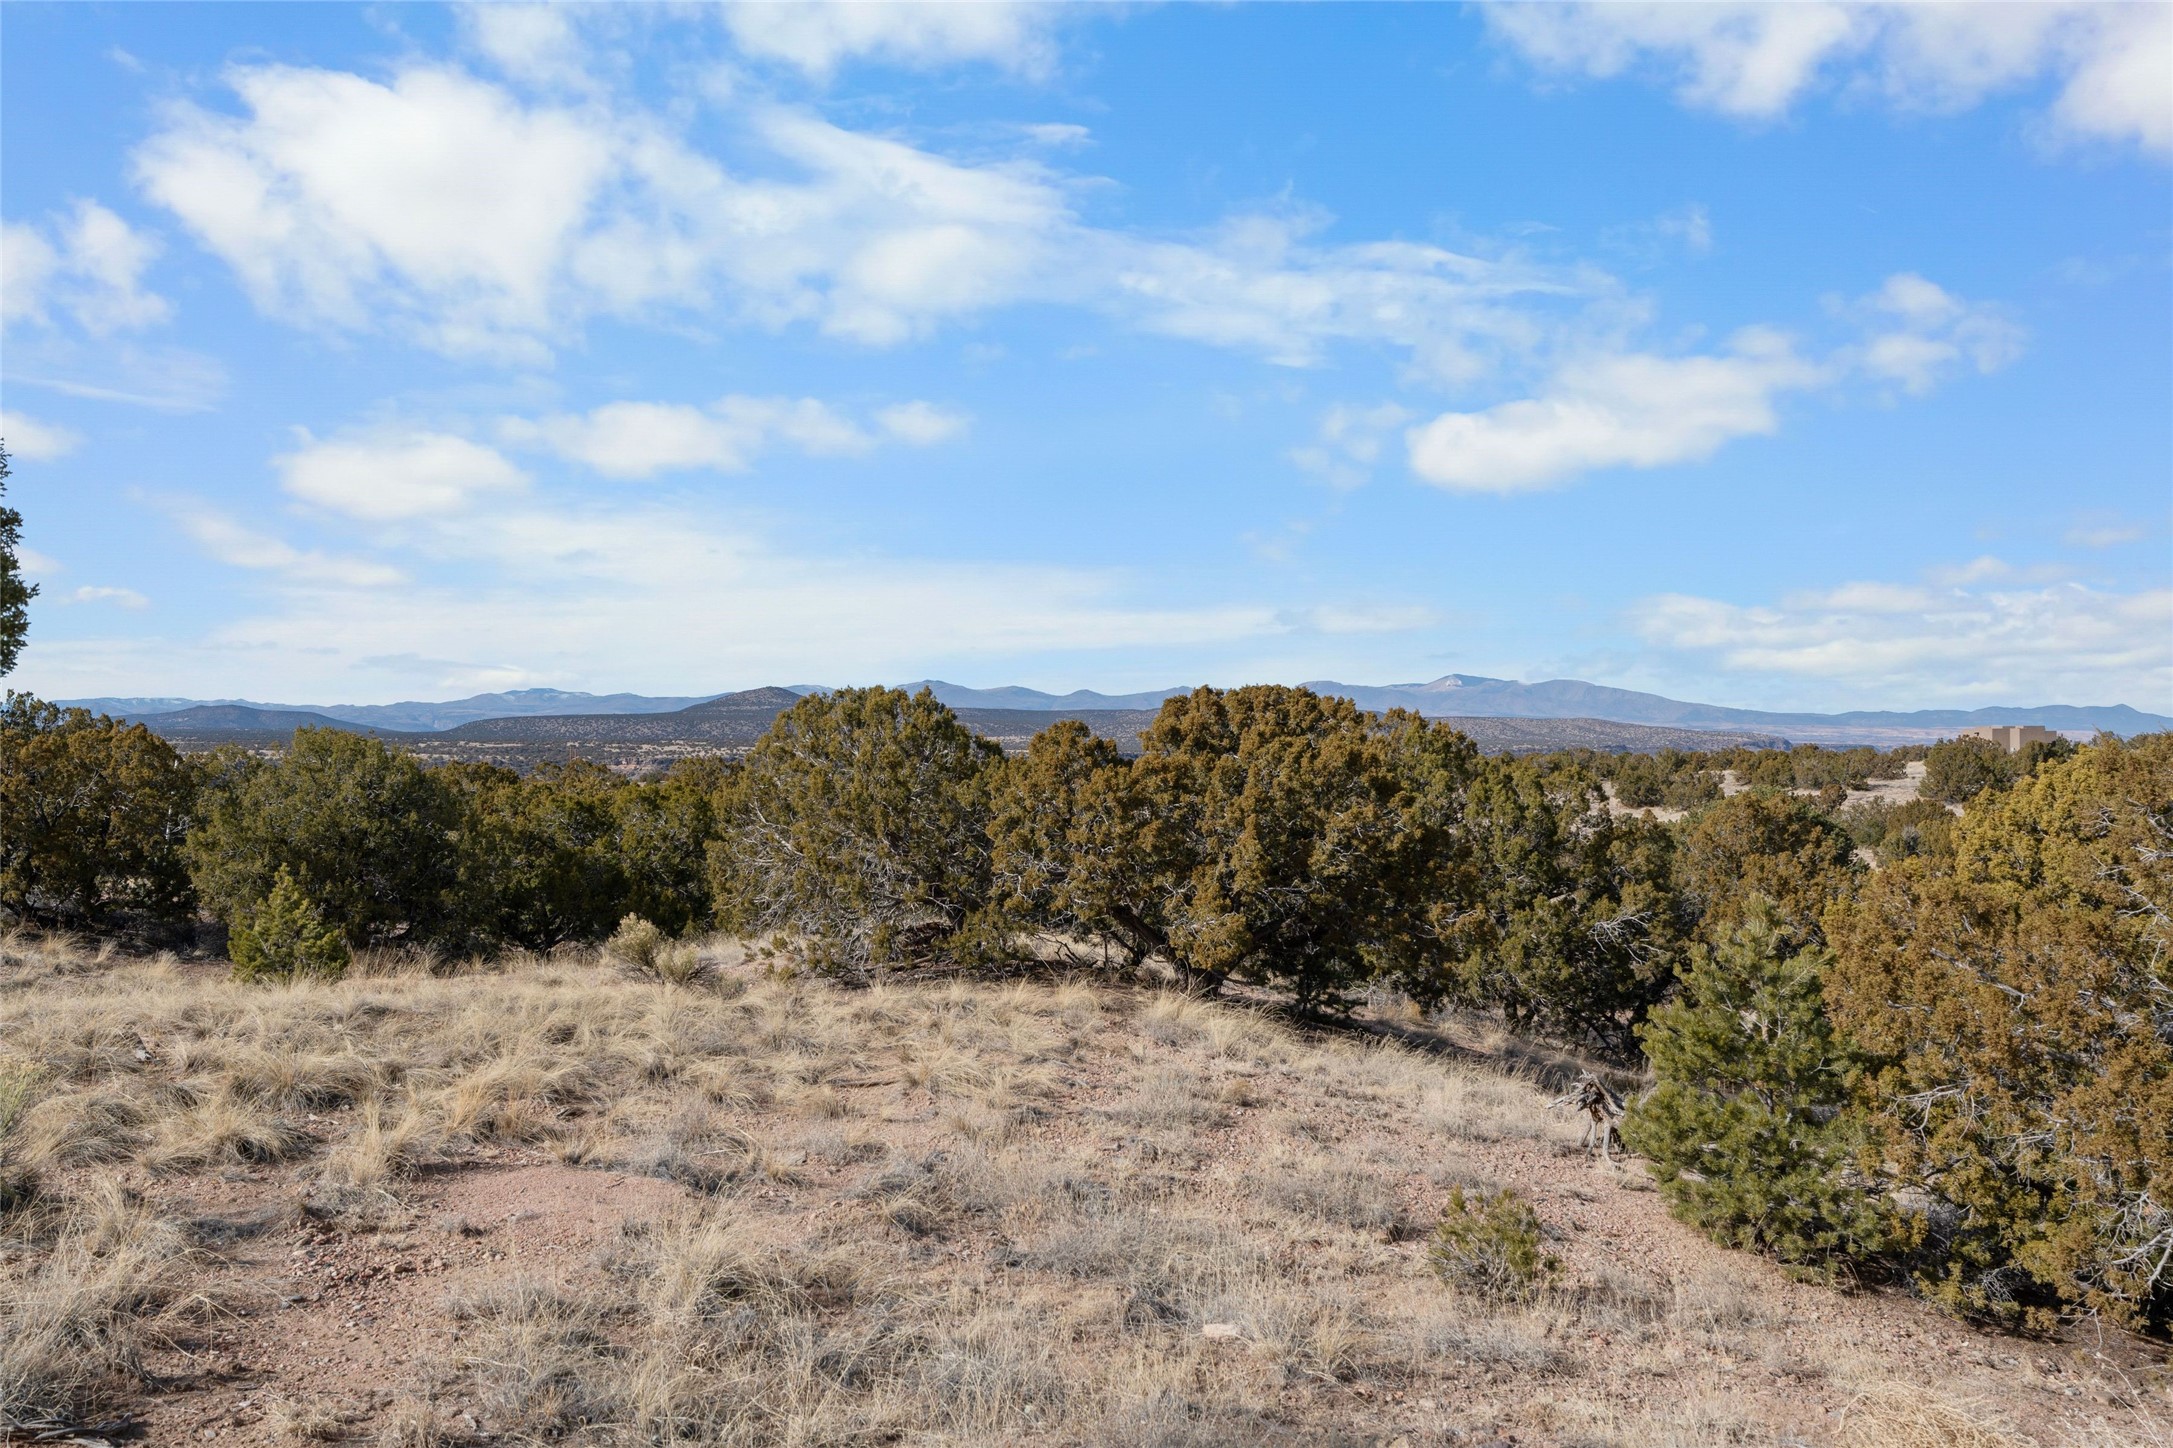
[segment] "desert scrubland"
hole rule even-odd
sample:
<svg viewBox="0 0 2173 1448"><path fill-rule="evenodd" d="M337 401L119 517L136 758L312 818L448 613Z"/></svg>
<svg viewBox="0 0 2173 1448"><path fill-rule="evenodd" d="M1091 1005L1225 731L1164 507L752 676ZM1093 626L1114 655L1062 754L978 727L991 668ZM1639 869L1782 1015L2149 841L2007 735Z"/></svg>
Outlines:
<svg viewBox="0 0 2173 1448"><path fill-rule="evenodd" d="M1546 1104L1581 1063L1489 1030L1382 1004L1355 1029L1313 1030L1259 1008L1067 975L902 981L861 989L776 978L730 941L708 941L684 984L643 978L589 950L504 956L436 975L393 953L361 959L347 979L264 989L228 980L222 963L136 955L20 932L0 946L0 1045L8 1138L0 1400L24 1436L43 1422L151 1442L620 1443L2112 1444L2165 1442L2169 1406L2163 1362L2119 1334L2024 1339L1976 1330L1892 1292L1843 1292L1714 1245L1670 1217L1641 1165L1598 1161L1578 1144L1580 1119ZM1523 1291L1444 1281L1430 1263L1431 1232L1450 1192L1505 1187L1532 1203L1553 1268Z"/></svg>

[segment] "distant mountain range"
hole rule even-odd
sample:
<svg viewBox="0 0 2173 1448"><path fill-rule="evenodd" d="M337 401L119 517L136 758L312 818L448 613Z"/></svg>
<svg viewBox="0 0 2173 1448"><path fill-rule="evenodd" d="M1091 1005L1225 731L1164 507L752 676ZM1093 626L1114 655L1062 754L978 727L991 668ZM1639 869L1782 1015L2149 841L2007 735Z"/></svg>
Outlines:
<svg viewBox="0 0 2173 1448"><path fill-rule="evenodd" d="M624 693L599 695L545 688L534 688L497 693L486 693L446 702L407 701L381 705L327 705L271 703L241 699L133 698L93 698L55 701L118 717L143 718L205 707L223 707L319 715L332 720L390 731L435 732L478 720L533 715L626 714L673 712L717 696L659 697Z"/></svg>
<svg viewBox="0 0 2173 1448"><path fill-rule="evenodd" d="M637 773L695 754L736 754L752 747L801 693L775 687L724 695L672 712L511 716L476 720L442 731L398 731L333 718L321 712L215 703L137 717L181 749L196 750L236 744L259 749L283 749L300 727L326 727L376 735L428 762L483 761L525 770L553 761L579 757ZM1631 724L1592 719L1455 718L1448 720L1488 753L1535 753L1577 746L1618 751L1778 746L1787 742L1778 735ZM1079 721L1126 753L1138 752L1141 733L1156 719L1156 709L981 708L968 704L953 708L965 727L1013 752L1027 748L1033 737L1060 718Z"/></svg>
<svg viewBox="0 0 2173 1448"><path fill-rule="evenodd" d="M2034 724L2085 735L2103 730L2124 736L2173 729L2173 718L2124 706L2047 705L1911 711L1771 712L1695 703L1570 679L1528 683L1451 673L1431 682L1372 686L1313 680L1306 687L1351 699L1369 711L1403 707L1430 717L1600 721L1698 731L1746 731L1804 742L1890 744L1935 738L1977 724ZM632 732L662 736L676 733L708 711L733 715L728 731L736 734L745 717L775 712L818 685L699 696L597 695L551 689L527 689L434 703L413 701L384 705L281 705L242 700L201 701L175 698L103 698L60 701L119 716L159 721L162 732L288 732L302 724L337 724L376 733L459 735L477 738L536 738L539 732L516 721L547 718L558 722L539 731L569 737L591 731L573 721L598 716L673 716ZM1021 714L1111 714L1150 711L1185 688L1112 695L1082 689L1061 695L1019 687L977 689L926 679L904 687L926 687L951 708Z"/></svg>
<svg viewBox="0 0 2173 1448"><path fill-rule="evenodd" d="M1861 711L1828 714L1771 712L1684 702L1656 695L1569 679L1529 683L1453 673L1429 682L1372 686L1317 679L1304 685L1320 694L1347 697L1366 710L1408 709L1432 718L1588 719L1705 730L1745 730L1786 733L1802 742L1818 735L1861 732L1869 741L1889 732L1946 733L1971 725L2033 723L2052 729L2094 733L2103 729L2124 736L2173 729L2173 717L2146 713L2126 705L2094 706L2049 705L1981 708L1974 710ZM1083 690L1060 696L1016 687L982 690L924 680L941 701L951 706L1054 710L1156 708L1162 699L1188 691L1180 688L1137 694L1105 695Z"/></svg>

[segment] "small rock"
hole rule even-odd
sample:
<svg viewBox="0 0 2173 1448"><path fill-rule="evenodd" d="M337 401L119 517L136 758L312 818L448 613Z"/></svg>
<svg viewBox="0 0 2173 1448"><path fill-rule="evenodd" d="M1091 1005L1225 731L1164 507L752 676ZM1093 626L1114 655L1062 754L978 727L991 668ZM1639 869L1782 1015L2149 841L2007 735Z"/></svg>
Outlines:
<svg viewBox="0 0 2173 1448"><path fill-rule="evenodd" d="M1237 1339L1242 1335L1238 1324L1229 1322L1215 1322L1202 1325L1201 1333L1203 1338L1218 1340Z"/></svg>

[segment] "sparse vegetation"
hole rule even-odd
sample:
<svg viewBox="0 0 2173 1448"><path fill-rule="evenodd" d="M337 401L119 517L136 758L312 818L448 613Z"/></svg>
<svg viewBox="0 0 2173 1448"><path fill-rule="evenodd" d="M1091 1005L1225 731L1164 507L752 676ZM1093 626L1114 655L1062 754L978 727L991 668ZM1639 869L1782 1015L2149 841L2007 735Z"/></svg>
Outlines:
<svg viewBox="0 0 2173 1448"><path fill-rule="evenodd" d="M180 1440L213 1413L236 1435L309 1432L360 1441L801 1442L938 1433L950 1441L1305 1443L1412 1434L1546 1438L1580 1422L1612 1443L1653 1443L1725 1400L1742 1435L1843 1411L1868 1384L1966 1384L2051 1427L2071 1410L2055 1386L2018 1388L1994 1370L1999 1346L1907 1308L1846 1302L1704 1249L1611 1171L1571 1164L1576 1123L1546 1112L1524 1048L1504 1037L1431 1038L1442 1052L1297 1032L1261 1011L1174 994L1079 984L895 981L857 990L742 970L739 991L685 991L593 954L503 958L482 974L349 975L265 993L202 970L19 935L0 947L0 1060L37 1063L7 1148L44 1176L39 1203L1 1228L0 1313L40 1330L5 1334L6 1410L20 1421L78 1425L136 1412L150 1441ZM232 1357L249 1377L189 1379L190 1363ZM2096 1410L2135 1424L2137 1389L2106 1379L2130 1406ZM1635 1254L1591 1228L1629 1218ZM1902 1329L1944 1339L1911 1358Z"/></svg>
<svg viewBox="0 0 2173 1448"><path fill-rule="evenodd" d="M1558 1261L1544 1252L1540 1218L1522 1198L1507 1189L1468 1195L1461 1186L1451 1188L1428 1250L1428 1263L1445 1284L1495 1303L1528 1300L1544 1276L1558 1269Z"/></svg>
<svg viewBox="0 0 2173 1448"><path fill-rule="evenodd" d="M704 959L693 942L671 940L658 926L636 915L627 915L604 946L605 954L635 975L667 984L686 986L700 984L714 976L714 967Z"/></svg>

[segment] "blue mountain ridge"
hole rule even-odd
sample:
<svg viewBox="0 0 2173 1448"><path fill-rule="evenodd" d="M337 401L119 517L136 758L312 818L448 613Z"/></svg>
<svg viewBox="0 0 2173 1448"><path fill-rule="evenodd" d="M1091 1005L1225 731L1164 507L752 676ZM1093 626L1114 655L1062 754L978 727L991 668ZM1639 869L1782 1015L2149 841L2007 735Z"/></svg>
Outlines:
<svg viewBox="0 0 2173 1448"><path fill-rule="evenodd" d="M2173 729L2173 718L2124 705L2041 705L1903 711L1779 712L1689 702L1577 680L1558 679L1531 683L1454 673L1424 683L1353 685L1325 679L1307 682L1317 692L1347 697L1366 710L1404 708L1431 717L1586 719L1704 729L1752 729L1823 742L1927 737L1978 724L2033 724L2084 735L2103 730L2124 736ZM112 697L56 701L122 717L143 718L209 706L312 714L379 729L433 733L486 719L552 715L657 714L687 709L726 695L648 696L626 693L602 695L537 687L439 702L411 701L380 705L292 705L251 701ZM1182 687L1114 695L1081 689L1063 695L1017 686L974 688L937 680L919 680L902 687L927 688L950 707L1041 712L1155 709L1164 699L1190 691ZM803 696L823 686L795 685L778 693Z"/></svg>

